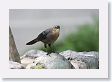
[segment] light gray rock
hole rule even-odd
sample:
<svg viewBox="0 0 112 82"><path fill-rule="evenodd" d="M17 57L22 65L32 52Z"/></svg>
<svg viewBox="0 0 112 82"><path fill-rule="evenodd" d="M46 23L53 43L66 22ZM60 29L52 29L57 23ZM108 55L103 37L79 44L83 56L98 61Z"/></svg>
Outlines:
<svg viewBox="0 0 112 82"><path fill-rule="evenodd" d="M65 58L70 60L70 61L73 60L75 61L74 64L73 61L72 62L72 65L75 66L76 65L80 67L74 67L76 68L84 68L80 66L81 64L82 66L82 62L84 64L85 62L86 66L83 67L85 68L90 69L98 69L99 67L99 56L98 52L93 52L95 51L89 52L77 52L69 50L65 51L64 51L60 53L61 55L65 57ZM78 61L77 63L76 61L77 61ZM78 62L81 61L80 62L80 63Z"/></svg>
<svg viewBox="0 0 112 82"><path fill-rule="evenodd" d="M21 57L21 63L26 66L26 69L74 69L72 68L79 69L98 69L99 67L99 56L98 52L90 51L92 52L77 52L69 50L65 51L62 52L58 54L56 53L52 53L48 55L47 54L46 52L39 50L31 50L27 52Z"/></svg>
<svg viewBox="0 0 112 82"><path fill-rule="evenodd" d="M31 63L33 64L28 64L26 68L27 69L46 69L45 65L42 63Z"/></svg>
<svg viewBox="0 0 112 82"><path fill-rule="evenodd" d="M70 69L74 68L70 62L62 56L60 54L54 53L52 53L48 55L44 55L39 57L35 59L35 61L31 66L31 64L26 67L31 69L32 68L38 68L36 69L40 68L53 69Z"/></svg>
<svg viewBox="0 0 112 82"><path fill-rule="evenodd" d="M27 52L21 57L21 59L26 58L34 59L40 56L48 54L46 52L39 50L31 50Z"/></svg>
<svg viewBox="0 0 112 82"><path fill-rule="evenodd" d="M75 68L76 69L87 69L87 67L86 63L79 60L72 60L70 61L71 63Z"/></svg>
<svg viewBox="0 0 112 82"><path fill-rule="evenodd" d="M19 63L11 61L9 61L9 68L12 69L25 69L25 66Z"/></svg>
<svg viewBox="0 0 112 82"><path fill-rule="evenodd" d="M29 64L32 64L36 58L42 56L42 55L46 55L47 53L43 51L39 50L31 50L27 52L22 56L21 57L21 63L26 66Z"/></svg>
<svg viewBox="0 0 112 82"><path fill-rule="evenodd" d="M33 63L35 59L29 58L26 57L26 58L21 59L21 64L25 65L26 67L28 64L32 64Z"/></svg>
<svg viewBox="0 0 112 82"><path fill-rule="evenodd" d="M98 52L93 51L89 52L76 52L71 50L67 50L60 53L60 54L66 58L66 59L70 58L74 58L73 59L79 56L86 56L90 57L99 58L99 56Z"/></svg>

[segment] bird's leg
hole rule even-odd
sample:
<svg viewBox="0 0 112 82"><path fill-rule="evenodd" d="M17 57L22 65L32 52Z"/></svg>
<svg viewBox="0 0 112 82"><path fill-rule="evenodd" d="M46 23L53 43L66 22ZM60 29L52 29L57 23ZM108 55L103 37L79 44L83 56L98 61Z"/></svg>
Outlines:
<svg viewBox="0 0 112 82"><path fill-rule="evenodd" d="M50 53L47 49L47 44L44 44L45 50L47 53L47 55L51 56L49 55Z"/></svg>
<svg viewBox="0 0 112 82"><path fill-rule="evenodd" d="M44 44L45 50L47 53L47 44Z"/></svg>
<svg viewBox="0 0 112 82"><path fill-rule="evenodd" d="M51 51L52 49L51 44L48 44L48 45L50 48Z"/></svg>
<svg viewBox="0 0 112 82"><path fill-rule="evenodd" d="M50 48L51 48L51 44L48 44Z"/></svg>
<svg viewBox="0 0 112 82"><path fill-rule="evenodd" d="M44 47L47 48L47 44L44 44Z"/></svg>
<svg viewBox="0 0 112 82"><path fill-rule="evenodd" d="M52 49L51 44L48 44L48 45L50 48L50 52L52 52Z"/></svg>
<svg viewBox="0 0 112 82"><path fill-rule="evenodd" d="M48 55L53 52L50 50L52 49L51 46L51 44L49 44L47 45L51 48L46 51L48 52L47 55Z"/></svg>

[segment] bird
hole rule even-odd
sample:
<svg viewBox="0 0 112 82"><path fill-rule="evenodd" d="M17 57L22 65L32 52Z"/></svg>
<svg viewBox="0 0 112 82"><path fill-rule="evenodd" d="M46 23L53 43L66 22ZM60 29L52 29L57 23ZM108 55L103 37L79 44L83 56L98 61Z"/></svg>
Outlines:
<svg viewBox="0 0 112 82"><path fill-rule="evenodd" d="M51 44L52 46L54 42L58 39L60 32L60 26L58 25L56 26L55 26L51 28L49 28L39 34L38 37L37 37L29 42L25 44L28 45L32 45L40 41L44 43L44 47L47 48L48 45L51 49Z"/></svg>

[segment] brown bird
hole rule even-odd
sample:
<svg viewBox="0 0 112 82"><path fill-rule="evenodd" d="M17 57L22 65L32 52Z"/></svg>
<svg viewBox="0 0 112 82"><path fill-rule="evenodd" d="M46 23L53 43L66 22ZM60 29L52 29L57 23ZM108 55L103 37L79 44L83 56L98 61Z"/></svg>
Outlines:
<svg viewBox="0 0 112 82"><path fill-rule="evenodd" d="M47 29L38 35L38 37L31 41L25 44L27 45L31 45L35 43L40 41L44 43L44 47L47 48L47 44L50 48L52 44L56 41L59 36L60 30L60 26L55 26L55 27Z"/></svg>

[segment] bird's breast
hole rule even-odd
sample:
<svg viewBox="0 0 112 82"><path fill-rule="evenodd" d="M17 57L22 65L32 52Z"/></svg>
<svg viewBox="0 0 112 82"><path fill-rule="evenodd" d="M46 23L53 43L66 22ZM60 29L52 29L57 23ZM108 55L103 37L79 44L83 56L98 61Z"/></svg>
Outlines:
<svg viewBox="0 0 112 82"><path fill-rule="evenodd" d="M45 37L47 38L41 41L45 43L47 44L50 44L55 42L59 36L59 30L54 30Z"/></svg>
<svg viewBox="0 0 112 82"><path fill-rule="evenodd" d="M56 39L59 37L59 30L55 30L54 32L53 30L52 36L55 40Z"/></svg>

